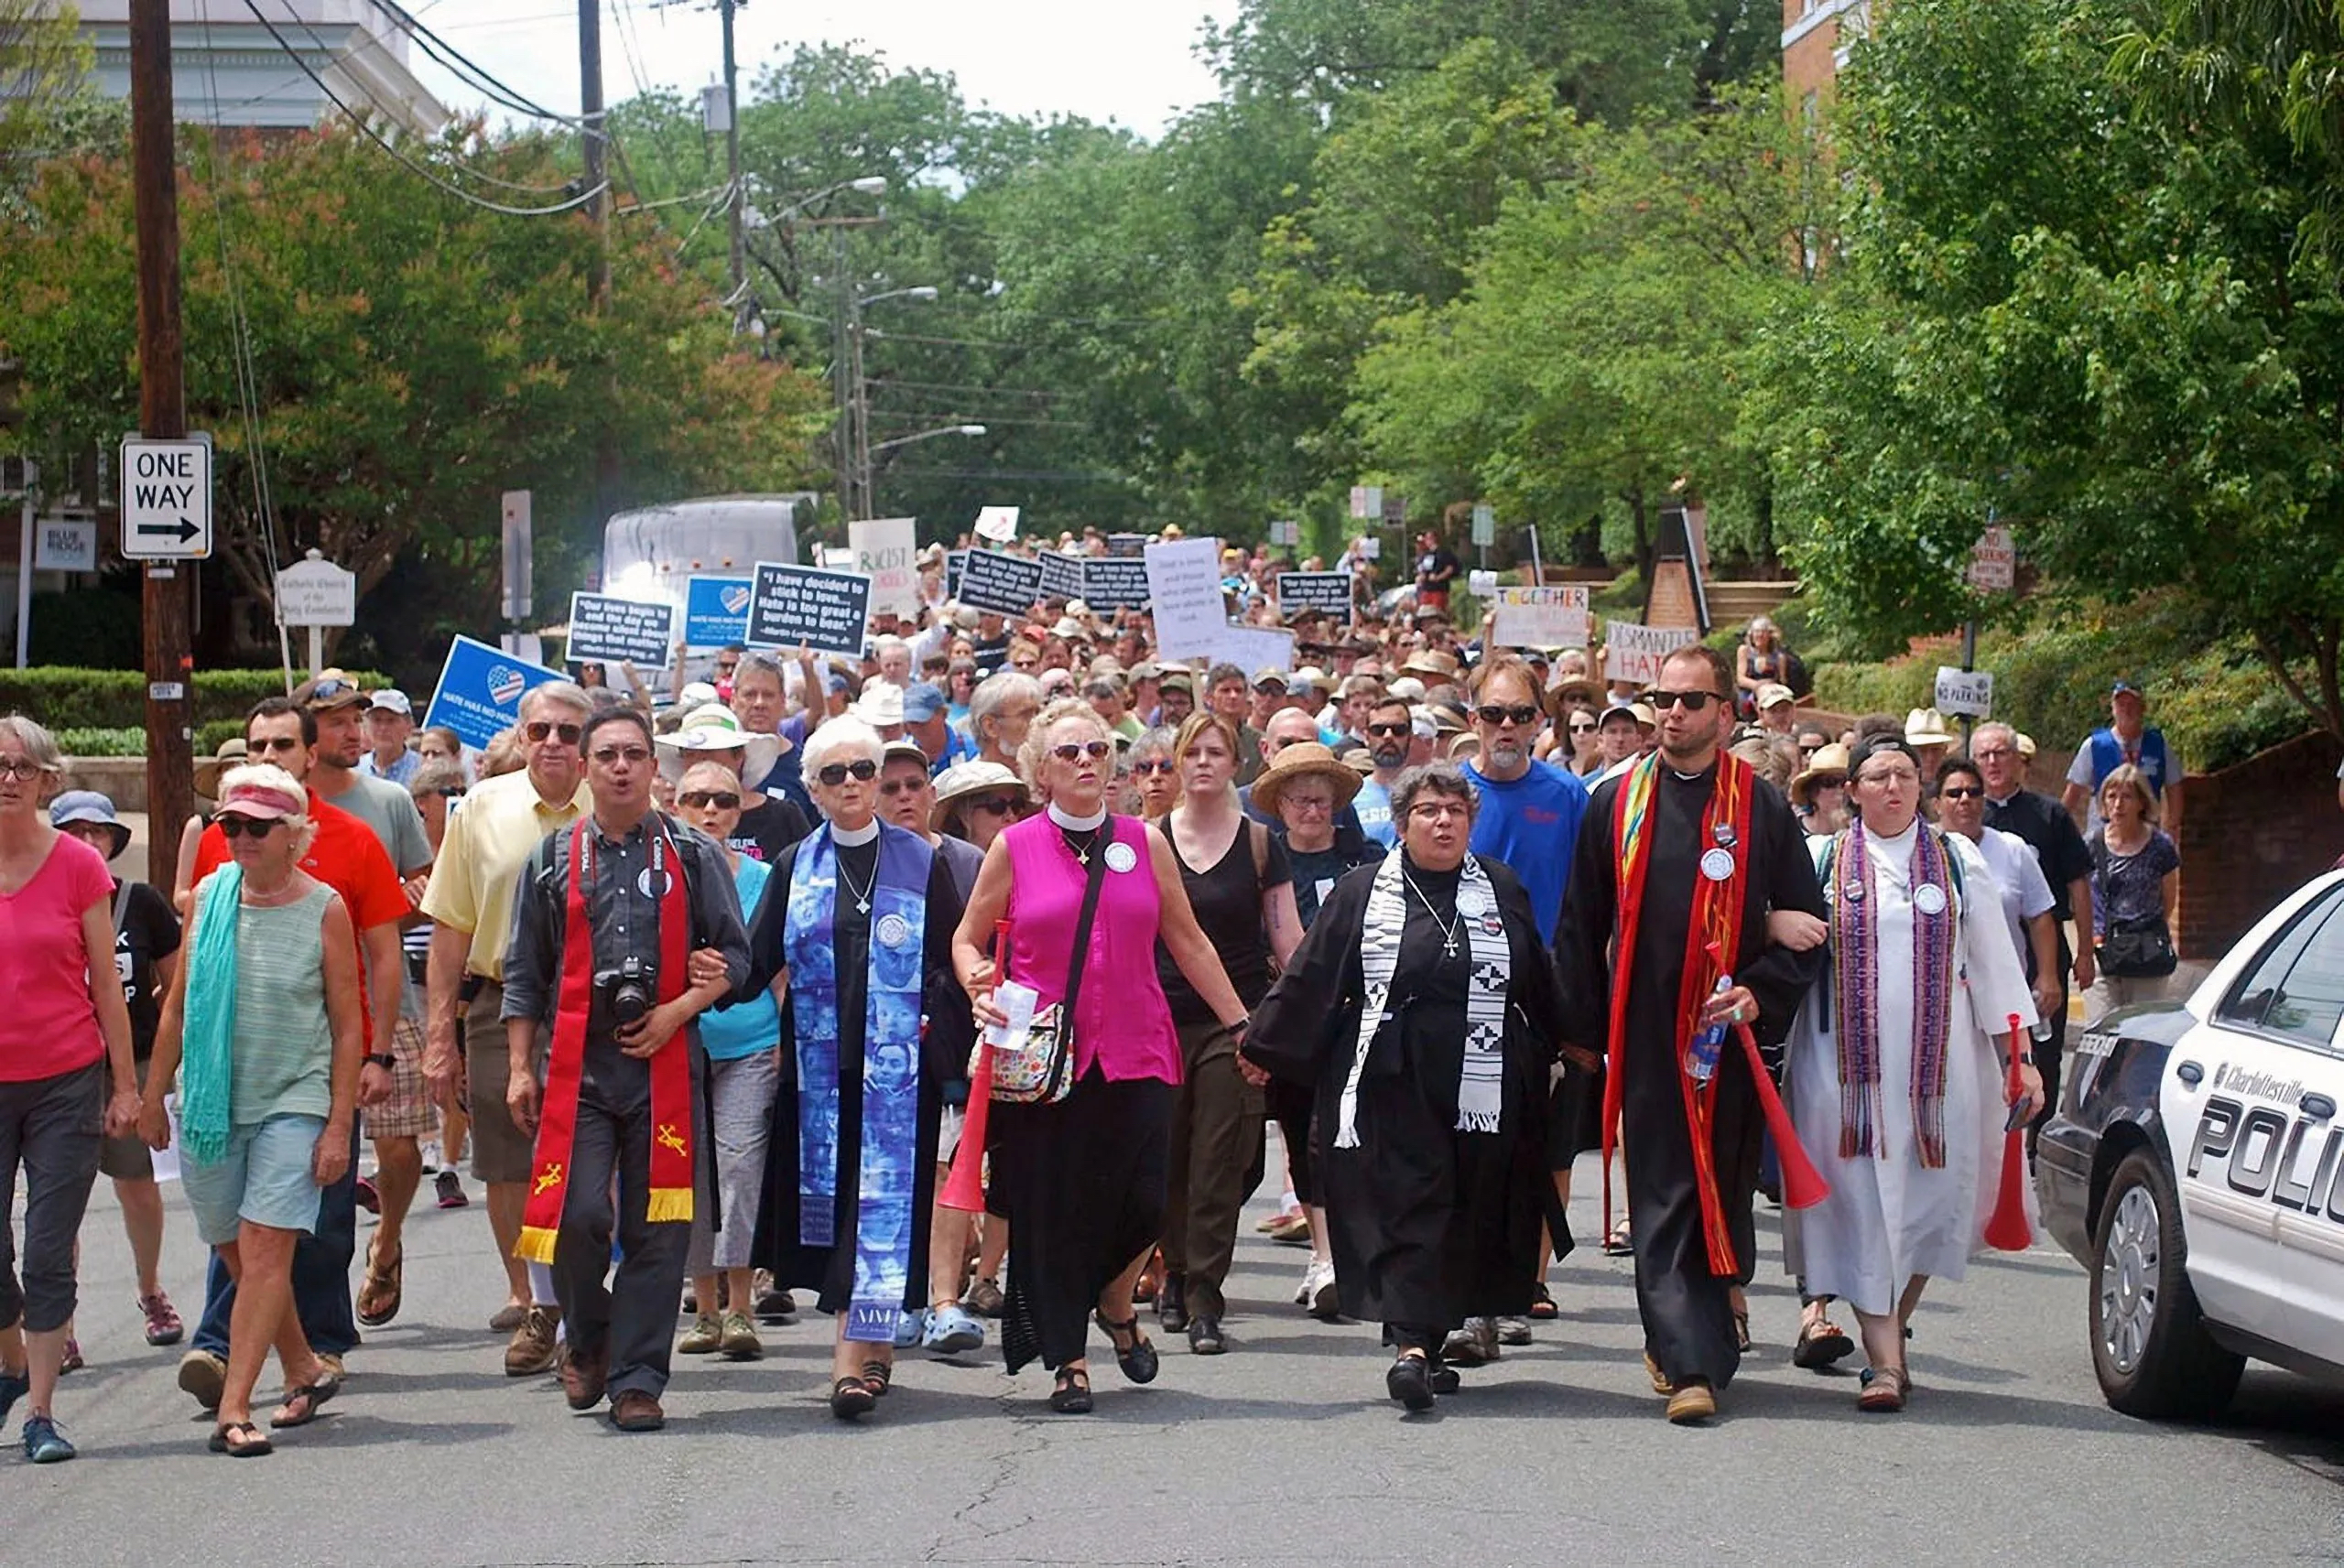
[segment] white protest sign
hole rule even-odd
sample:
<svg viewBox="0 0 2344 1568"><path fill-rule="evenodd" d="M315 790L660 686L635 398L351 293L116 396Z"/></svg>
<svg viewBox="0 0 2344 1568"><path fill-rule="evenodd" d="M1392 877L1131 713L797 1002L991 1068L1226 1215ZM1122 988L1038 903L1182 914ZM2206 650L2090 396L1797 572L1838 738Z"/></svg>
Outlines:
<svg viewBox="0 0 2344 1568"><path fill-rule="evenodd" d="M1639 687L1650 687L1659 681L1661 665L1668 654L1698 640L1698 633L1691 627L1652 627L1614 620L1607 623L1603 676L1607 681L1632 683Z"/></svg>
<svg viewBox="0 0 2344 1568"><path fill-rule="evenodd" d="M850 568L872 578L870 609L874 612L917 618L922 611L917 563L917 522L911 517L853 521L849 524Z"/></svg>
<svg viewBox="0 0 2344 1568"><path fill-rule="evenodd" d="M1224 622L1190 657L1203 657L1208 666L1226 661L1249 674L1266 668L1291 673L1297 666L1295 633L1282 629L1246 626Z"/></svg>
<svg viewBox="0 0 2344 1568"><path fill-rule="evenodd" d="M1149 545L1144 553L1161 659L1182 660L1205 653L1229 623L1221 580L1219 539L1201 537Z"/></svg>
<svg viewBox="0 0 2344 1568"><path fill-rule="evenodd" d="M1993 678L1990 672L1966 671L1951 666L1938 666L1935 683L1934 706L1945 716L1964 716L1982 719L1991 716Z"/></svg>
<svg viewBox="0 0 2344 1568"><path fill-rule="evenodd" d="M1016 536L1020 512L1017 506L987 506L981 509L973 527L976 535L997 543L1006 543Z"/></svg>
<svg viewBox="0 0 2344 1568"><path fill-rule="evenodd" d="M1500 622L1503 635L1492 633L1493 645L1531 648L1586 647L1591 635L1589 587L1580 584L1537 587L1503 587L1494 593L1491 617Z"/></svg>

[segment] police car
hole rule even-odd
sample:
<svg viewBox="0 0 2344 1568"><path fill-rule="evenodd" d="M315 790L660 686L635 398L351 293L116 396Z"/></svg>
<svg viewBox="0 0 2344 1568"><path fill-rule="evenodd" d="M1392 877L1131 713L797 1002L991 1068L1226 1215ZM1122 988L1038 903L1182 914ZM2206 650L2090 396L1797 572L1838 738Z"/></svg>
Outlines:
<svg viewBox="0 0 2344 1568"><path fill-rule="evenodd" d="M2144 1418L2207 1419L2228 1404L2249 1357L2320 1378L2344 1378L2344 873L2327 872L2292 895L2228 953L2187 1000L2115 1011L2074 1044L2063 1106L2042 1132L2035 1165L2046 1227L2090 1271L2089 1327L2095 1370L2109 1404Z"/></svg>

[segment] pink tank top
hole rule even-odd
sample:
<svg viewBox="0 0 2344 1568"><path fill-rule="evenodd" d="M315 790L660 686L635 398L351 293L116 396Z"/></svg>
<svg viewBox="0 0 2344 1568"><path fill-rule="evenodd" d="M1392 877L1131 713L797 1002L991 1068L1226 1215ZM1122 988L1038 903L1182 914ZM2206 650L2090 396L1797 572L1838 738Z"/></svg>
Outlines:
<svg viewBox="0 0 2344 1568"><path fill-rule="evenodd" d="M1135 817L1111 816L1113 832L1104 880L1093 924L1077 1011L1075 1040L1078 1077L1095 1063L1109 1080L1156 1079L1177 1085L1182 1079L1182 1057L1154 957L1159 925L1159 897L1144 823ZM1045 812L1004 829L1013 878L1008 914L1012 930L1009 978L1035 989L1044 1006L1063 1000L1087 875L1058 827ZM1117 846L1129 849L1129 871L1117 871Z"/></svg>

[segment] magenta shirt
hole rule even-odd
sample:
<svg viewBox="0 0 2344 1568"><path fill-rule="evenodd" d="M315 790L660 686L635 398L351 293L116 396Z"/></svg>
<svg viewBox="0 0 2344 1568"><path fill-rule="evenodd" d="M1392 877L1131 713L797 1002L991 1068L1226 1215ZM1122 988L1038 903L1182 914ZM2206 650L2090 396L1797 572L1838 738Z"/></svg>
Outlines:
<svg viewBox="0 0 2344 1568"><path fill-rule="evenodd" d="M1108 1080L1156 1079L1177 1085L1183 1076L1181 1052L1154 960L1161 912L1145 823L1136 818L1112 816L1113 845L1126 846L1134 858L1130 871L1117 871L1111 859L1094 919L1078 1007L1075 1039L1077 1076L1087 1074L1094 1061ZM1042 1006L1062 1000L1088 873L1045 812L1004 829L1013 878L1008 916L1012 925L1008 977L1036 990Z"/></svg>
<svg viewBox="0 0 2344 1568"><path fill-rule="evenodd" d="M90 1066L103 1058L104 1045L91 997L90 959L81 929L82 915L93 904L110 902L114 886L103 858L93 848L70 834L59 833L48 857L27 883L14 895L0 895L0 987L8 997L8 1021L0 1036L0 1082L23 1083L58 1076ZM115 978L112 952L98 955L105 979Z"/></svg>

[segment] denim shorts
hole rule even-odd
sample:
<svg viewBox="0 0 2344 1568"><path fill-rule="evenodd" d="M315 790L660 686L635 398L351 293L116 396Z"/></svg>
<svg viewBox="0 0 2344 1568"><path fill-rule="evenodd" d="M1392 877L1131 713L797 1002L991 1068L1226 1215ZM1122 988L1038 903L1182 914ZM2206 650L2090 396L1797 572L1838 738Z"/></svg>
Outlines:
<svg viewBox="0 0 2344 1568"><path fill-rule="evenodd" d="M320 1193L312 1171L316 1145L326 1126L322 1117L288 1113L270 1116L255 1126L232 1128L224 1154L218 1162L205 1164L182 1157L181 1182L201 1238L208 1246L236 1240L240 1221L296 1232L313 1232L319 1217Z"/></svg>

